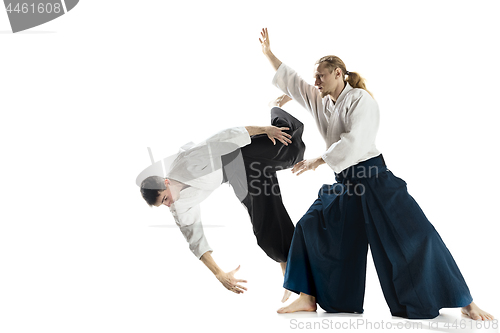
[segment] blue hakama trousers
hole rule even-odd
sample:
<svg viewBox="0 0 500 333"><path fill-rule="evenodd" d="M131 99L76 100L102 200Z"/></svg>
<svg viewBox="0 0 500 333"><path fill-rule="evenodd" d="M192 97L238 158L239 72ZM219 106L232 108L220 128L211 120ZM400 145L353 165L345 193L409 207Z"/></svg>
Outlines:
<svg viewBox="0 0 500 333"><path fill-rule="evenodd" d="M316 297L317 302L326 312L340 312L363 313L367 252L369 244L383 293L392 315L413 319L427 319L439 316L439 308L468 306L472 301L469 290L452 256L439 235L416 202L408 193L405 181L395 176L387 169L383 157L379 155L336 174L337 183L322 186L317 199L297 224L290 248L283 287L296 293L302 292Z"/></svg>

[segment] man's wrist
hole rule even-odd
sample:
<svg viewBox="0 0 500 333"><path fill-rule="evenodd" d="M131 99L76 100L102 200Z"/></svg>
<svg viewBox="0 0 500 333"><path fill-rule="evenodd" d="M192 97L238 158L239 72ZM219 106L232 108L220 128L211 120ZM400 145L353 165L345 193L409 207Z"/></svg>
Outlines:
<svg viewBox="0 0 500 333"><path fill-rule="evenodd" d="M281 65L283 63L270 51L267 52L263 54L268 58L268 59L272 65L275 70L277 71Z"/></svg>
<svg viewBox="0 0 500 333"><path fill-rule="evenodd" d="M214 273L214 274L218 281L219 280L220 280L223 274L225 274L225 272L221 269L217 267L217 269Z"/></svg>
<svg viewBox="0 0 500 333"><path fill-rule="evenodd" d="M251 137L252 136L262 134L267 134L268 128L270 126L265 127L259 126L245 126L245 128Z"/></svg>
<svg viewBox="0 0 500 333"><path fill-rule="evenodd" d="M317 158L316 162L316 166L319 166L325 163L327 163L323 160L322 156L321 156Z"/></svg>
<svg viewBox="0 0 500 333"><path fill-rule="evenodd" d="M218 275L222 272L223 272L220 268L215 262L212 257L210 251L208 251L204 253L200 259L202 260L202 261L213 274L217 276Z"/></svg>

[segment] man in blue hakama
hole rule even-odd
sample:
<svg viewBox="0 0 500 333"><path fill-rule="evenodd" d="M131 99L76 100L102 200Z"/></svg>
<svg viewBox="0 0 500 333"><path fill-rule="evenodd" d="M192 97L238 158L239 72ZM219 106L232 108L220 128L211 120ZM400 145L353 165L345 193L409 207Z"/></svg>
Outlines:
<svg viewBox="0 0 500 333"><path fill-rule="evenodd" d="M433 318L439 315L439 309L445 307L464 307L473 302L469 290L453 258L438 234L413 198L408 194L405 182L388 171L381 155L349 168L336 176L337 183L323 186L319 191L318 198L297 224L291 247L284 287L294 292L315 295L317 303L327 312L363 312L367 253L369 244L385 298L393 315L410 318Z"/></svg>
<svg viewBox="0 0 500 333"><path fill-rule="evenodd" d="M290 248L283 287L296 293L300 293L300 297L288 306L278 310L279 313L316 310L316 303L329 312L363 313L367 252L369 244L383 293L392 315L415 319L433 318L439 315L439 309L445 307L461 307L464 314L475 320L492 320L493 316L482 310L473 302L468 288L453 258L439 235L413 198L408 194L405 181L393 175L375 145L379 122L378 104L366 89L363 78L357 73L347 71L342 60L334 55L318 59L315 70L315 86L308 84L271 52L267 29L262 29L262 50L276 71L273 83L286 94L276 101L281 106L292 98L309 111L326 143L326 152L319 157L298 162L292 170L298 175L326 163L335 173L337 184L322 186L316 200L297 224Z"/></svg>

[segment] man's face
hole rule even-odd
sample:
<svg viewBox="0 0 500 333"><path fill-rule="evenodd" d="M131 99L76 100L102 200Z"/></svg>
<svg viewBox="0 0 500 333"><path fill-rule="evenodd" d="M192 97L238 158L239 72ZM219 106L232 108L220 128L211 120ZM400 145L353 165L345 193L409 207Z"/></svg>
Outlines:
<svg viewBox="0 0 500 333"><path fill-rule="evenodd" d="M334 70L331 74L325 63L320 63L322 64L316 65L316 69L314 74L315 78L315 85L320 92L322 98L334 92L338 85L338 80L335 79L336 73L339 69Z"/></svg>
<svg viewBox="0 0 500 333"><path fill-rule="evenodd" d="M168 206L166 207L170 207L179 197L179 193L176 192L171 186L170 182L167 178L165 181L166 189L162 191L160 191L160 193L155 204L156 207L160 207L162 204Z"/></svg>

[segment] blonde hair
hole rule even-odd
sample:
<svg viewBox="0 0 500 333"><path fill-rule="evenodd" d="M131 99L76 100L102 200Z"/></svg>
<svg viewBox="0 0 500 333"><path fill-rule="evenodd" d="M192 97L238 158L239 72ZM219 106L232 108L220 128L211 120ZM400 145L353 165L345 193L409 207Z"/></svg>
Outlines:
<svg viewBox="0 0 500 333"><path fill-rule="evenodd" d="M365 83L365 79L356 72L348 72L344 63L340 58L336 56L330 55L331 56L326 56L319 59L315 64L318 65L324 63L330 71L331 74L337 67L341 70L344 77L347 75L347 79L343 79L346 81L354 88L359 88L363 89L369 93L373 98L373 94L367 90Z"/></svg>

